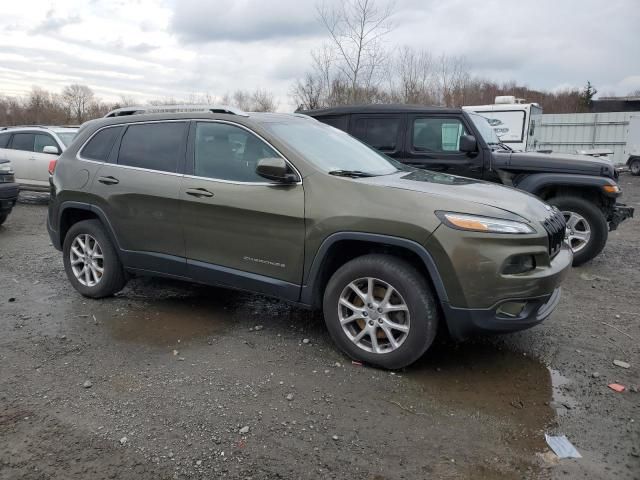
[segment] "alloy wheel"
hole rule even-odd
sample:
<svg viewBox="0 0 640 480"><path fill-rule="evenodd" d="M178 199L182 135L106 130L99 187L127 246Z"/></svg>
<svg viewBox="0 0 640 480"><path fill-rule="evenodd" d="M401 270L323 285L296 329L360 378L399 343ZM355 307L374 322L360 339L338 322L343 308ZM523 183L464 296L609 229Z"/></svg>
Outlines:
<svg viewBox="0 0 640 480"><path fill-rule="evenodd" d="M584 249L589 242L591 237L591 229L588 221L581 215L575 212L563 211L563 214L567 224L566 239L574 254Z"/></svg>
<svg viewBox="0 0 640 480"><path fill-rule="evenodd" d="M74 275L78 282L87 287L92 287L98 284L102 279L104 272L104 260L102 248L97 240L89 234L82 233L75 237L70 248L70 255L71 267Z"/></svg>
<svg viewBox="0 0 640 480"><path fill-rule="evenodd" d="M403 297L391 284L373 277L364 277L356 280L348 284L341 293L338 304L339 321L345 334L352 342L365 351L380 354L392 352L401 346L408 336L410 328L410 314L409 309Z"/></svg>

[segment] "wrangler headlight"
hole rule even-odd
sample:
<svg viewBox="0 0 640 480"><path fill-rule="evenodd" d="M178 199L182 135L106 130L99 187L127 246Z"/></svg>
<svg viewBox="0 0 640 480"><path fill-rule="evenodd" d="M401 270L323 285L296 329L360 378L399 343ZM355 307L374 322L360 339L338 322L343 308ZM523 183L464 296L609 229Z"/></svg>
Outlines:
<svg viewBox="0 0 640 480"><path fill-rule="evenodd" d="M490 233L511 234L524 234L535 233L535 230L527 223L503 219L451 212L436 211L436 214L444 224L452 228L461 230Z"/></svg>

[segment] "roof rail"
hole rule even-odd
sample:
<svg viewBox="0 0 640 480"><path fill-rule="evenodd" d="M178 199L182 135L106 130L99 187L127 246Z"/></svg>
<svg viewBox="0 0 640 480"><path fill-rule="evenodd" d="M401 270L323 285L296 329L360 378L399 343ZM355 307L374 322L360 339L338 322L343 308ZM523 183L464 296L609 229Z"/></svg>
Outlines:
<svg viewBox="0 0 640 480"><path fill-rule="evenodd" d="M24 125L15 125L0 127L0 130L6 130L14 128L50 128L51 126L36 124L26 124Z"/></svg>
<svg viewBox="0 0 640 480"><path fill-rule="evenodd" d="M151 105L146 106L129 106L116 109L106 114L103 118L109 118L132 115L156 113L183 113L202 112L221 113L245 116L249 115L240 109L225 105L159 105L155 106Z"/></svg>

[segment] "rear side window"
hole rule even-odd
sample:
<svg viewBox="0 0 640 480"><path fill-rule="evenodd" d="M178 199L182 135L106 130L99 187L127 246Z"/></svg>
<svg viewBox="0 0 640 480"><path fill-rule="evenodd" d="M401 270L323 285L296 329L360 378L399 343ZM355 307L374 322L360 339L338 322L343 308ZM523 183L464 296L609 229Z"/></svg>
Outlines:
<svg viewBox="0 0 640 480"><path fill-rule="evenodd" d="M358 138L373 147L382 151L396 151L398 133L400 126L400 118L361 118L356 121L355 128L353 134Z"/></svg>
<svg viewBox="0 0 640 480"><path fill-rule="evenodd" d="M348 127L348 116L345 115L341 116L320 117L319 120L326 124L344 131L346 132Z"/></svg>
<svg viewBox="0 0 640 480"><path fill-rule="evenodd" d="M158 123L130 125L123 136L118 157L118 164L135 167L168 172L176 172L180 158L183 154L185 143L186 122L168 122L166 123Z"/></svg>
<svg viewBox="0 0 640 480"><path fill-rule="evenodd" d="M107 161L109 157L112 148L116 139L119 135L123 127L120 126L116 127L106 128L97 132L84 147L81 151L80 156L86 159L98 161Z"/></svg>
<svg viewBox="0 0 640 480"><path fill-rule="evenodd" d="M59 152L59 147L55 141L50 135L44 134L35 134L35 146L34 150L38 153L43 153L44 146L54 146Z"/></svg>
<svg viewBox="0 0 640 480"><path fill-rule="evenodd" d="M0 148L6 148L10 137L10 134L6 133L2 134L0 134Z"/></svg>
<svg viewBox="0 0 640 480"><path fill-rule="evenodd" d="M12 140L11 145L11 149L18 150L29 151L34 152L34 147L35 135L32 133L15 133Z"/></svg>

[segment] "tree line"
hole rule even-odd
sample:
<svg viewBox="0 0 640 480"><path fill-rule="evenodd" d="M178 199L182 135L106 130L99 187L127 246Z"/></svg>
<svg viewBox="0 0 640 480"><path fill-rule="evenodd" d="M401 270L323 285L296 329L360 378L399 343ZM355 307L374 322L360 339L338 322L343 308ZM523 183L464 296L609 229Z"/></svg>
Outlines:
<svg viewBox="0 0 640 480"><path fill-rule="evenodd" d="M0 126L43 124L44 125L78 125L88 120L102 117L111 110L125 106L138 105L142 103L129 96L121 96L119 100L114 102L108 102L99 98L89 86L78 84L74 84L64 87L61 93L54 93L42 88L34 86L29 93L23 96L0 96ZM257 89L253 91L239 90L217 97L207 94L197 94L191 95L184 99L168 98L153 100L146 102L151 105L199 104L211 104L215 103L234 106L246 111L273 111L277 109L278 105L273 94L265 89Z"/></svg>

